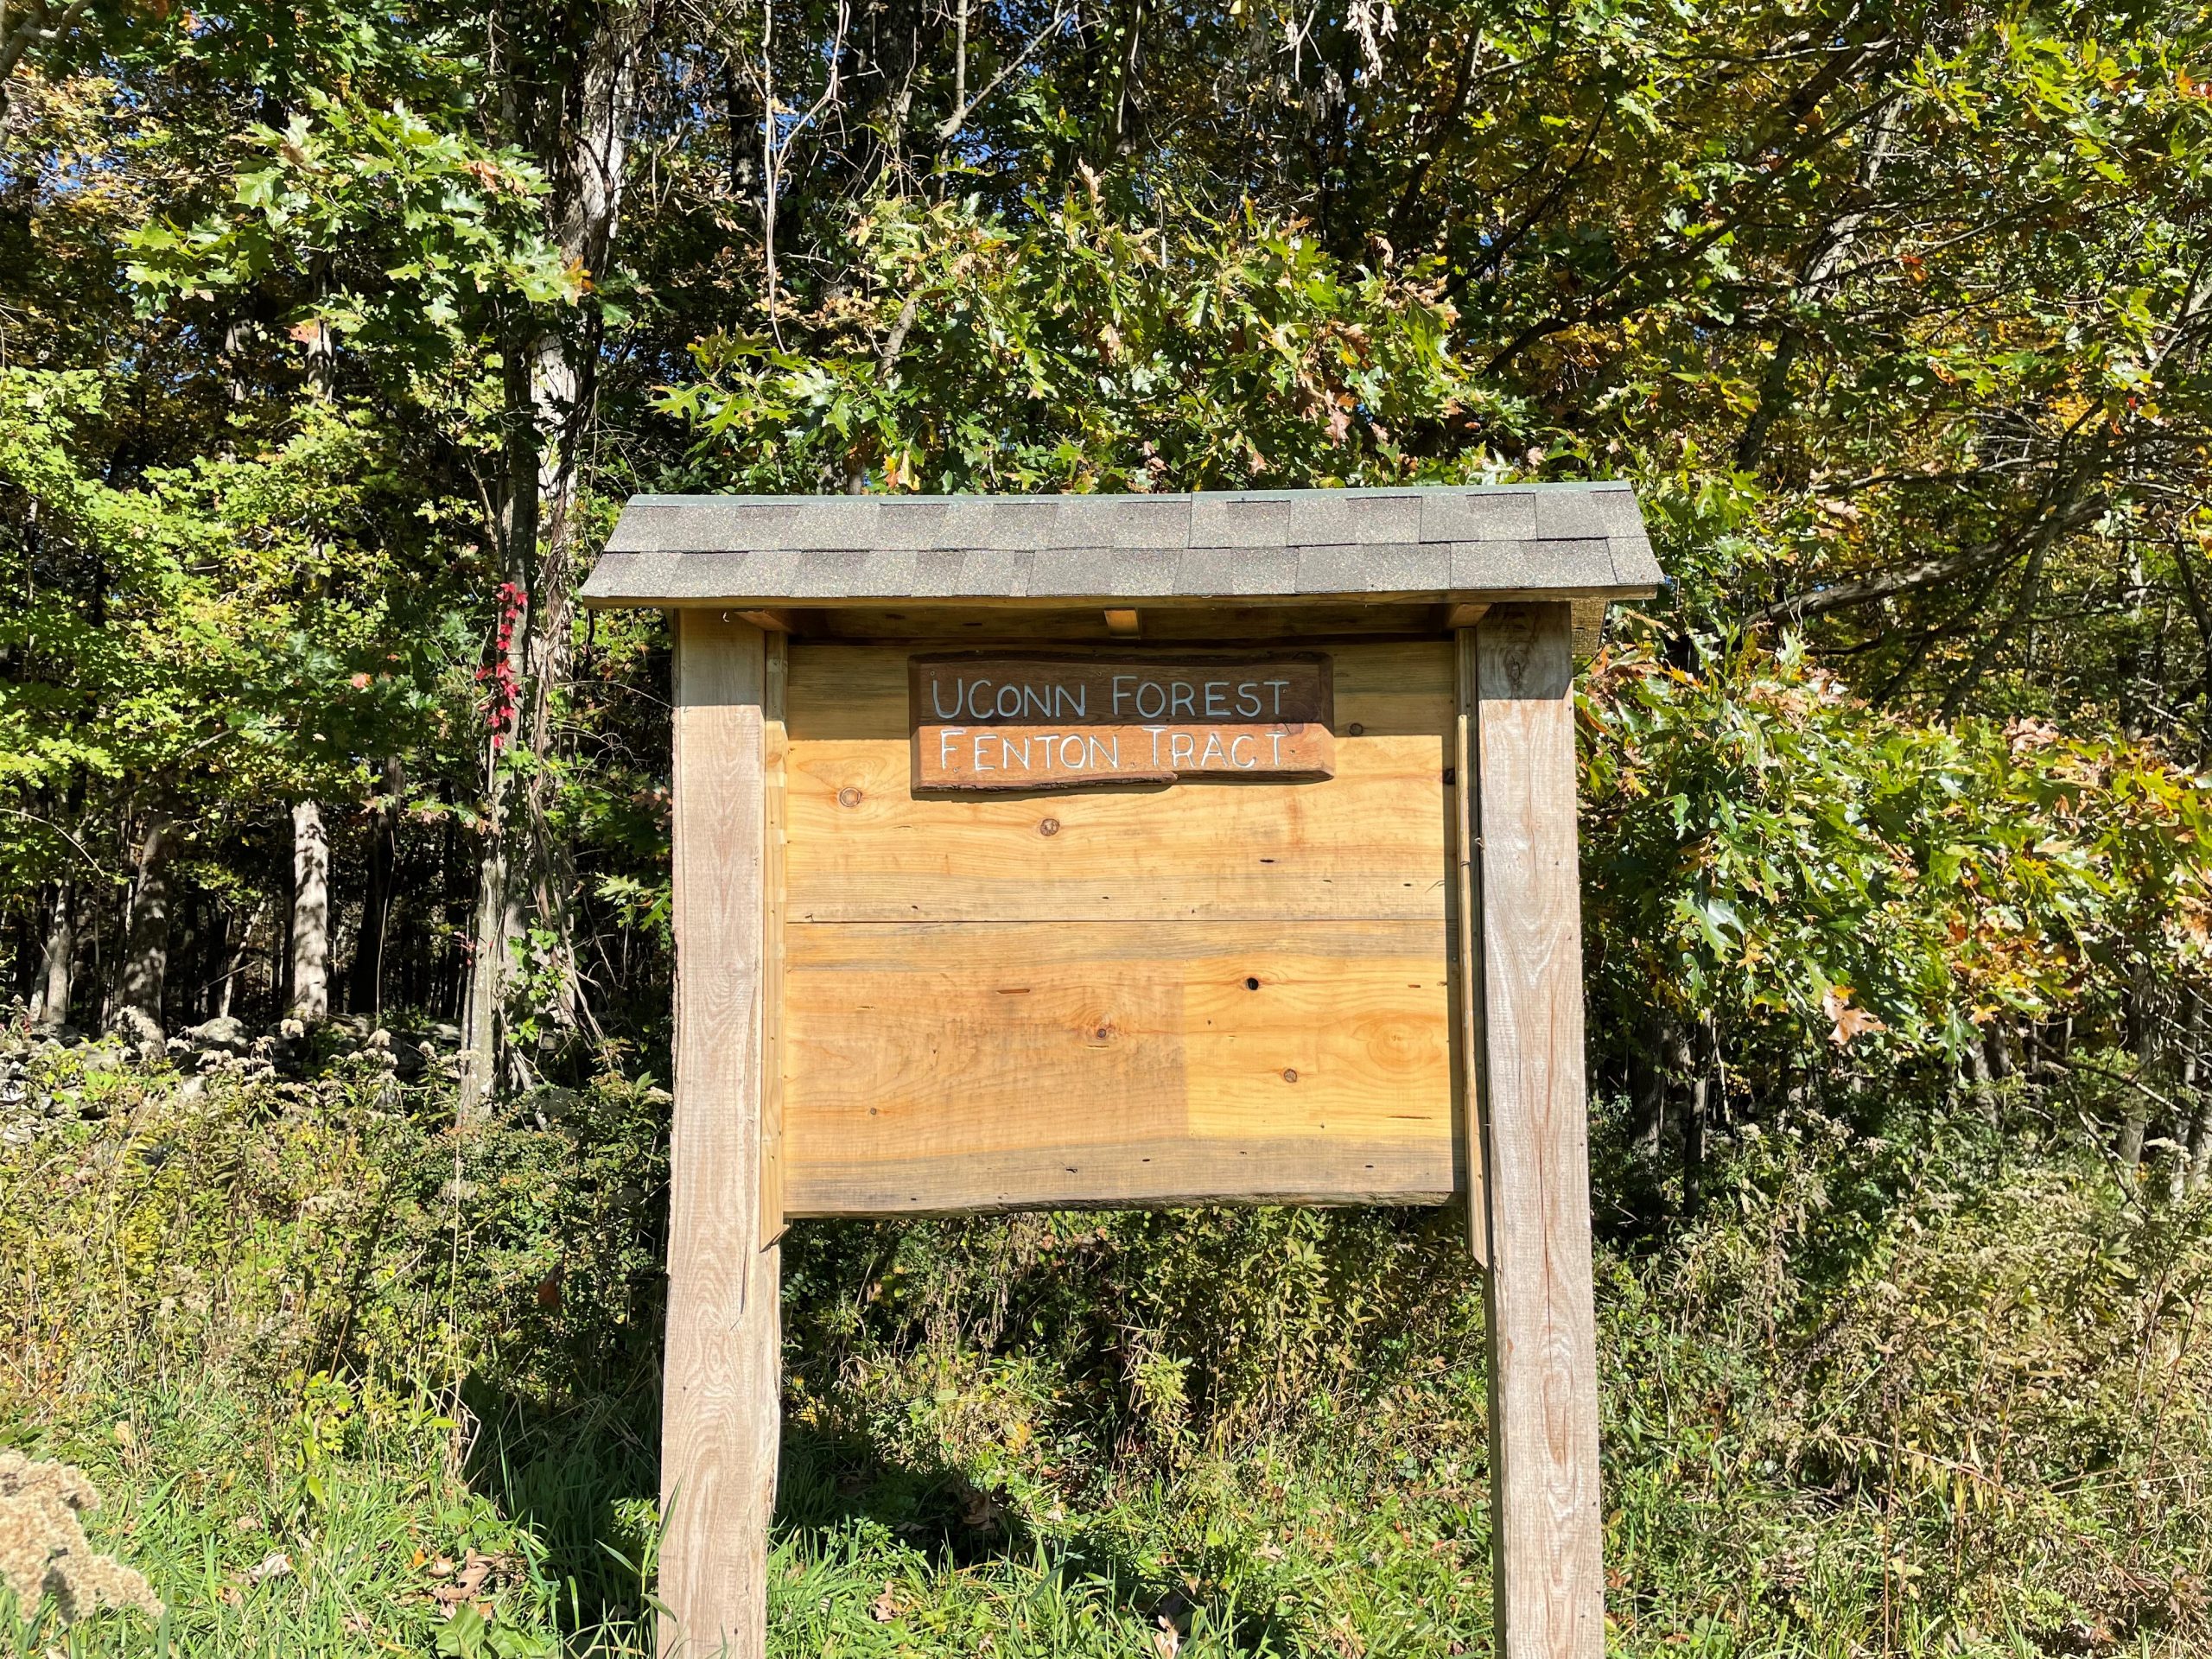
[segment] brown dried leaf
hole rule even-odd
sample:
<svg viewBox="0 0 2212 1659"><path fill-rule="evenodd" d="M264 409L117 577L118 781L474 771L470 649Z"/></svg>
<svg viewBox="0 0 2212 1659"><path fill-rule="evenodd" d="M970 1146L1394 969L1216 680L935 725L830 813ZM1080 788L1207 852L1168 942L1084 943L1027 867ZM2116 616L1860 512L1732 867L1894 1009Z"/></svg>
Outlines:
<svg viewBox="0 0 2212 1659"><path fill-rule="evenodd" d="M1861 1033L1885 1032L1888 1027L1878 1017L1851 1004L1852 990L1848 986L1838 985L1831 988L1823 998L1823 1010L1834 1023L1830 1040L1840 1049Z"/></svg>

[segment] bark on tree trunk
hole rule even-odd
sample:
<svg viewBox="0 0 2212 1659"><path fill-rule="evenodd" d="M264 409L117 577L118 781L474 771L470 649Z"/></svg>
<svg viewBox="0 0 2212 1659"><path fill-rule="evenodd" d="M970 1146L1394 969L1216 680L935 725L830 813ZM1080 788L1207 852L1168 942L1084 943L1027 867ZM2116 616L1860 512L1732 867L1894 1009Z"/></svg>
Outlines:
<svg viewBox="0 0 2212 1659"><path fill-rule="evenodd" d="M1671 1078L1686 1085L1687 1100L1679 1117L1682 1126L1685 1212L1695 1215L1701 1205L1705 1158L1704 1136L1707 1106L1708 1077L1700 1065L1687 1034L1678 1026L1670 1026L1667 1033L1666 1052Z"/></svg>
<svg viewBox="0 0 2212 1659"><path fill-rule="evenodd" d="M2128 1017L2135 1054L2137 1079L2146 1087L2153 1087L2162 1069L2163 1044L2161 987L2149 957L2137 960L2128 999ZM2140 1088L2131 1090L2116 1148L2116 1156L2125 1170L2133 1172L2140 1166L2150 1119L2151 1098Z"/></svg>
<svg viewBox="0 0 2212 1659"><path fill-rule="evenodd" d="M1999 1124L1994 1084L1986 1051L1980 1041L1968 1041L1965 1054L1972 1096L1982 1116L1994 1128Z"/></svg>
<svg viewBox="0 0 2212 1659"><path fill-rule="evenodd" d="M67 1023L73 987L73 973L75 946L75 894L73 883L66 881L56 884L43 943L38 976L29 1012L33 1025L59 1025Z"/></svg>
<svg viewBox="0 0 2212 1659"><path fill-rule="evenodd" d="M172 906L168 868L178 835L174 819L157 812L149 821L138 851L137 877L130 901L128 940L120 977L119 995L110 1027L143 1050L159 1052L165 1039L162 1020Z"/></svg>
<svg viewBox="0 0 2212 1659"><path fill-rule="evenodd" d="M1984 1040L1986 1061L1993 1077L1999 1081L2012 1077L2015 1071L2009 1031L2002 1023L1993 1023Z"/></svg>
<svg viewBox="0 0 2212 1659"><path fill-rule="evenodd" d="M293 887L289 960L290 994L286 1015L310 1025L327 1020L330 938L329 861L327 840L318 803L305 799L294 804Z"/></svg>
<svg viewBox="0 0 2212 1659"><path fill-rule="evenodd" d="M2190 1173L2185 1191L2202 1193L2207 1179L2212 1178L2212 1089L2205 1089L2205 1000L2193 991L2190 995L2190 1047L2183 1060L2185 1067L2185 1098L2196 1101L2196 1121L2190 1128Z"/></svg>
<svg viewBox="0 0 2212 1659"><path fill-rule="evenodd" d="M400 803L404 786L404 766L397 757L389 757L384 763L380 803L372 830L365 892L359 933L349 987L351 1012L375 1016L381 1014L387 939L395 888Z"/></svg>
<svg viewBox="0 0 2212 1659"><path fill-rule="evenodd" d="M2177 1076L2178 1095L2187 1121L2181 1138L2184 1150L2177 1158L2183 1169L2181 1182L2183 1197L2200 1192L2212 1175L2212 1090L2208 1090L2204 1049L2207 1020L2206 1001L2198 988L2190 985L2180 991L2184 1010Z"/></svg>
<svg viewBox="0 0 2212 1659"><path fill-rule="evenodd" d="M2131 1093L2131 1101L2115 1143L2115 1157L2124 1170L2133 1173L2139 1167L2148 1126L2147 1109L2139 1103L2142 1096Z"/></svg>
<svg viewBox="0 0 2212 1659"><path fill-rule="evenodd" d="M504 687L517 701L504 732L543 763L554 747L554 715L569 668L569 588L579 455L593 393L594 344L588 335L581 349L550 329L521 340L509 359L506 397L511 425L504 563L511 603L520 607L498 647ZM574 886L568 850L548 821L549 768L533 766L518 803L508 801L496 737L490 753L486 845L480 864L466 993L460 1120L467 1124L486 1117L501 1065L499 1017L512 941L523 929L522 898L530 895L561 951L562 1020L574 1020L575 977L569 895ZM628 138L635 121L637 67L650 20L650 8L619 0L602 12L569 87L565 110L537 130L553 131L552 153L540 155L555 185L548 218L566 257L594 277L605 275L619 222ZM505 87L517 111L536 88Z"/></svg>
<svg viewBox="0 0 2212 1659"><path fill-rule="evenodd" d="M499 1006L504 989L509 948L508 925L512 912L508 872L499 835L487 834L478 880L478 909L473 930L473 947L464 992L458 1121L464 1128L480 1126L489 1120L502 1034Z"/></svg>
<svg viewBox="0 0 2212 1659"><path fill-rule="evenodd" d="M263 912L257 907L254 912L230 918L227 950L213 1010L214 1018L231 1017L239 982L245 977L251 956L252 936Z"/></svg>
<svg viewBox="0 0 2212 1659"><path fill-rule="evenodd" d="M1654 1010L1632 1044L1628 1058L1629 1084L1636 1124L1636 1145L1639 1154L1649 1162L1656 1165L1665 1127L1665 1080L1662 1062L1669 1025L1664 1014Z"/></svg>

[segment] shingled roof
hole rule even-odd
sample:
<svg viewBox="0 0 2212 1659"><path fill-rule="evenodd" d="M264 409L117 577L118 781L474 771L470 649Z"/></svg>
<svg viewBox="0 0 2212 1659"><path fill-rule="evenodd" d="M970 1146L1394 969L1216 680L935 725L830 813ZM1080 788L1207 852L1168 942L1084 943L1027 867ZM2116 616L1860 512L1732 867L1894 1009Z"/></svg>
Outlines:
<svg viewBox="0 0 2212 1659"><path fill-rule="evenodd" d="M582 594L587 605L830 606L924 599L943 601L1306 599L1335 596L1424 599L1622 598L1650 594L1661 577L1629 486L1611 483L1258 492L1166 495L719 497L641 495L631 499Z"/></svg>

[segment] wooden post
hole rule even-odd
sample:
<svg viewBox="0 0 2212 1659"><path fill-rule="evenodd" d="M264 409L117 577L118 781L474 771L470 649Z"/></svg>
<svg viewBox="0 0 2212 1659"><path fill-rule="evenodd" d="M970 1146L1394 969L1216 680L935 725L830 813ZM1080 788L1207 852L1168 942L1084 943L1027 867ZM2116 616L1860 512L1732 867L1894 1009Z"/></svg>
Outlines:
<svg viewBox="0 0 2212 1659"><path fill-rule="evenodd" d="M768 653L760 628L710 611L677 613L674 730L673 906L677 954L667 1334L663 1430L659 1651L664 1659L765 1659L766 1565L779 1437L779 1249L762 1243L762 1120L774 1057L766 1052L765 932L772 897L769 878Z"/></svg>
<svg viewBox="0 0 2212 1659"><path fill-rule="evenodd" d="M1571 619L1566 602L1498 605L1482 618L1461 660L1474 679L1479 980L1484 1041L1476 1065L1486 1167L1494 1605L1500 1659L1601 1659L1605 1649L1597 1389L1585 1084Z"/></svg>

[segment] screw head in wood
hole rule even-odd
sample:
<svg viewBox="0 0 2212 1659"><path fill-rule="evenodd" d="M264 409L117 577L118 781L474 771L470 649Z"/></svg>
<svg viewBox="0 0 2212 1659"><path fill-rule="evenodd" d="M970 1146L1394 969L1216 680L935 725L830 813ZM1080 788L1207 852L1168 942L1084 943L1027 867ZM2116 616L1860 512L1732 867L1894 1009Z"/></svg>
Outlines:
<svg viewBox="0 0 2212 1659"><path fill-rule="evenodd" d="M856 807L863 798L862 792L858 787L849 785L840 789L836 798L839 805L849 809Z"/></svg>
<svg viewBox="0 0 2212 1659"><path fill-rule="evenodd" d="M1052 817L1047 817L1039 823L1039 830L1040 836L1050 837L1058 833L1061 828L1060 821Z"/></svg>
<svg viewBox="0 0 2212 1659"><path fill-rule="evenodd" d="M1299 1074L1294 1068L1286 1068L1282 1073L1283 1079L1286 1083L1295 1084L1298 1080Z"/></svg>

